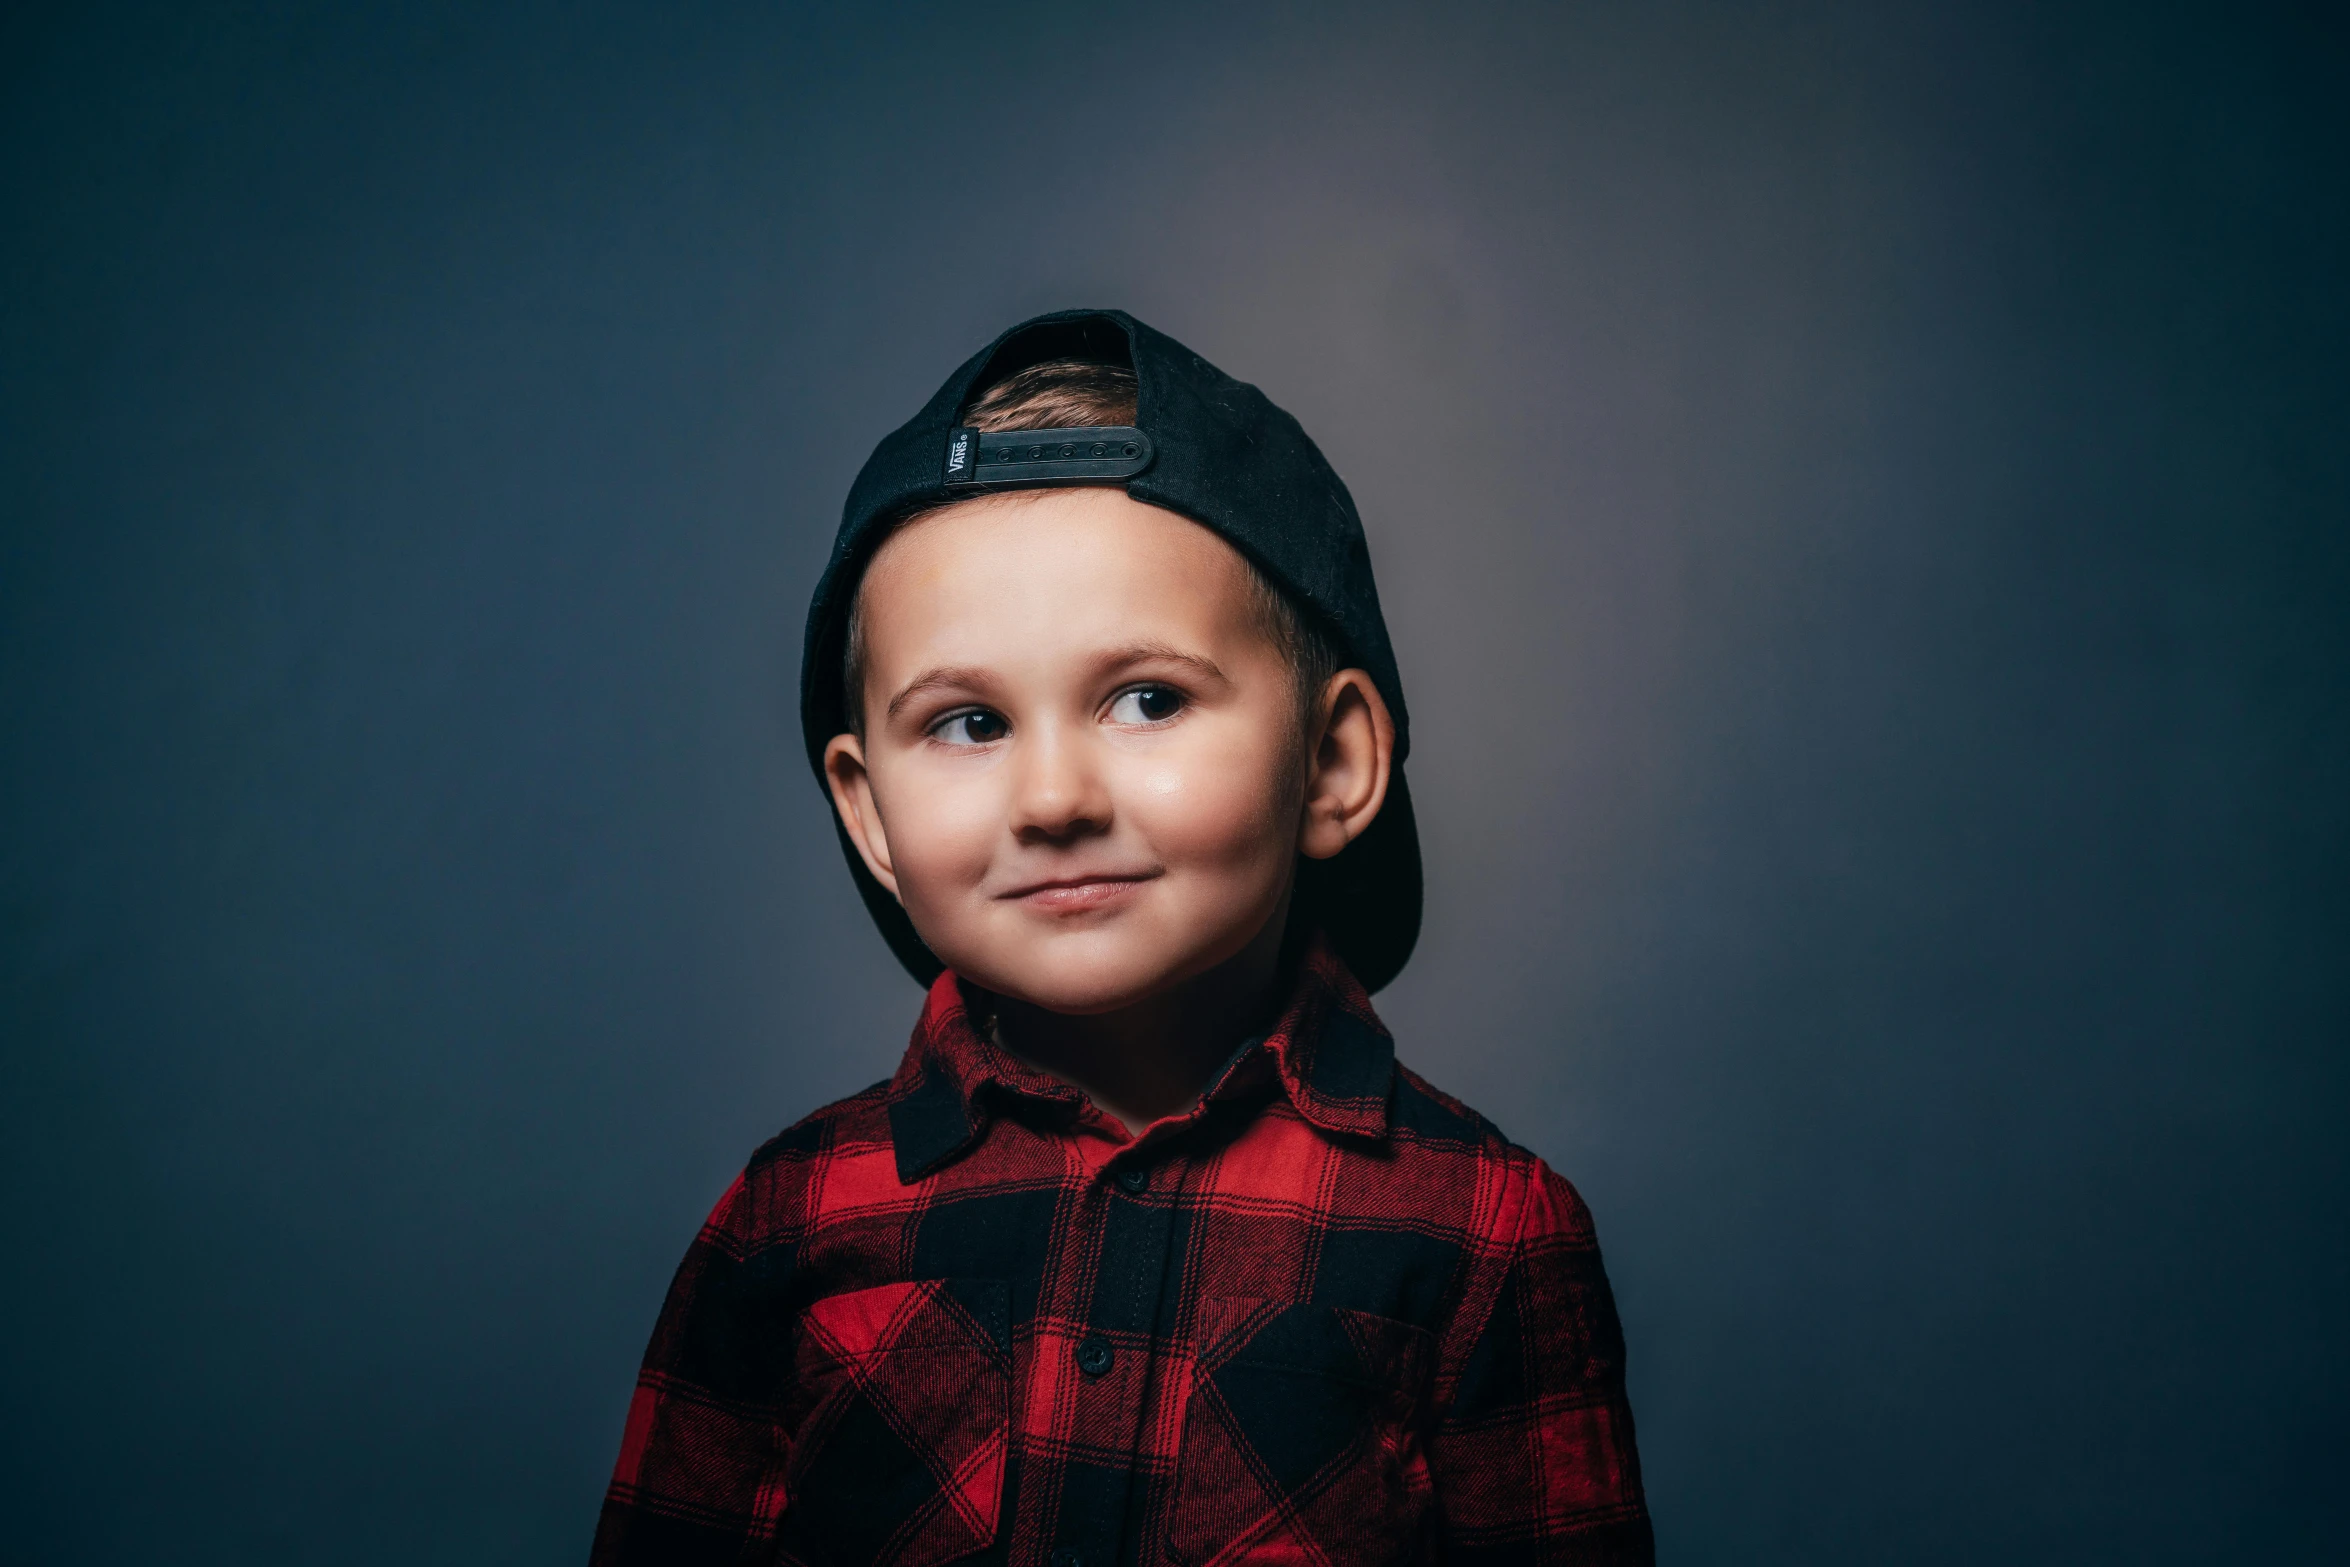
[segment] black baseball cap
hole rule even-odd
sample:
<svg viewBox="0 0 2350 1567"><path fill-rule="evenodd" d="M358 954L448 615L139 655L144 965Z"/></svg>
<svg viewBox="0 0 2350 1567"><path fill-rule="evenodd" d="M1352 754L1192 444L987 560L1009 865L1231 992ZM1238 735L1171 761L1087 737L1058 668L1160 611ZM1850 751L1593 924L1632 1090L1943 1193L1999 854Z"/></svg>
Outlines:
<svg viewBox="0 0 2350 1567"><path fill-rule="evenodd" d="M1366 988L1377 991L1400 971L1415 945L1421 917L1422 875L1414 814L1402 767L1410 745L1407 712L1358 513L1346 487L1296 420L1251 385L1230 377L1176 341L1119 310L1077 310L1044 315L1015 326L961 365L912 419L882 440L853 483L829 561L816 589L805 628L800 709L807 753L821 788L825 745L850 727L843 710L844 637L856 588L873 553L899 522L929 509L999 489L1118 484L1134 499L1171 510L1214 531L1252 561L1339 650L1344 665L1368 672L1394 717L1395 765L1386 800L1375 822L1334 858L1301 860L1291 919L1318 925ZM964 413L985 390L1030 366L1066 358L1130 368L1138 382L1135 425L979 433L963 425ZM925 985L943 969L895 899L873 879L836 817L840 843L866 906L902 965Z"/></svg>

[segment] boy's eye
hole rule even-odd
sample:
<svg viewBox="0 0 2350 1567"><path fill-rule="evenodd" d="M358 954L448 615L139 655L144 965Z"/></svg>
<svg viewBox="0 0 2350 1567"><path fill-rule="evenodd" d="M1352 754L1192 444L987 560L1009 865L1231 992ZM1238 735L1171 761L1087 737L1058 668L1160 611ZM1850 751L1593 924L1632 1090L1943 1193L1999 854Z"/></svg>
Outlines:
<svg viewBox="0 0 2350 1567"><path fill-rule="evenodd" d="M946 744L960 746L983 745L1001 738L1009 728L1001 716L983 709L970 709L950 714L936 722L929 732L932 738Z"/></svg>
<svg viewBox="0 0 2350 1567"><path fill-rule="evenodd" d="M1150 685L1136 687L1120 693L1113 699L1109 715L1113 721L1126 724L1150 724L1162 722L1175 716L1183 708L1185 699L1180 692L1166 686Z"/></svg>

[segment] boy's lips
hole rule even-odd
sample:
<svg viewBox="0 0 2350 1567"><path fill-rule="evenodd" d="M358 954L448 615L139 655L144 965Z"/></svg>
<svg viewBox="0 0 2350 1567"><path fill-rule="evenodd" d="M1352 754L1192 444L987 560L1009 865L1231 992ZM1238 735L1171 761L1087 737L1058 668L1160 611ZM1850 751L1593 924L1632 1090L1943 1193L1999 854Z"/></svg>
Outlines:
<svg viewBox="0 0 2350 1567"><path fill-rule="evenodd" d="M1059 913L1098 908L1122 899L1161 873L1156 870L1136 872L1102 872L1054 878L1026 884L998 895L1001 900L1022 902L1038 908Z"/></svg>

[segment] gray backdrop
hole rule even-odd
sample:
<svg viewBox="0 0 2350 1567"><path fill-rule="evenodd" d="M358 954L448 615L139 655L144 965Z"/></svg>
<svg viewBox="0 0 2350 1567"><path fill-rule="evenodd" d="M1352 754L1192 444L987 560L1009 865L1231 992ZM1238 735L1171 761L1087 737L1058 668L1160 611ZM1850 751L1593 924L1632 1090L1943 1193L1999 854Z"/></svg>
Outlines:
<svg viewBox="0 0 2350 1567"><path fill-rule="evenodd" d="M0 22L0 1172L0 1519L7 1562L567 1562L580 1557L666 1274L741 1158L767 1133L891 1068L918 1003L856 906L790 717L799 616L855 466L962 356L1015 317L1073 303L1125 305L1267 390L1315 431L1362 501L1415 713L1430 922L1416 962L1381 1001L1406 1057L1569 1173L1594 1206L1633 1344L1632 1384L1663 1553L1671 1563L2343 1560L2350 957L2344 34L2334 7L1802 6L931 8L34 7Z"/></svg>

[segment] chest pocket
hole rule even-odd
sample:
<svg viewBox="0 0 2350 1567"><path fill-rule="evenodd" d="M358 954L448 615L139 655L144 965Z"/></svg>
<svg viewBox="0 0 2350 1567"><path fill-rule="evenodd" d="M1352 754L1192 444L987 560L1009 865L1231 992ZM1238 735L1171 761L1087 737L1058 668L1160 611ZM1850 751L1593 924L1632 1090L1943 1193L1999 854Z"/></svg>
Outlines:
<svg viewBox="0 0 2350 1567"><path fill-rule="evenodd" d="M954 1279L885 1285L821 1299L804 1311L797 1348L794 1434L784 1477L787 1497L777 1541L785 1560L811 1567L933 1567L988 1547L999 1529L1008 1440L1011 1388L1007 1289L1001 1281Z"/></svg>
<svg viewBox="0 0 2350 1567"><path fill-rule="evenodd" d="M1167 1528L1169 1555L1187 1567L1217 1567L1254 1559L1339 1562L1364 1567L1414 1559L1429 1515L1429 1485L1415 1420L1430 1369L1431 1339L1412 1325L1350 1310L1245 1300L1203 1302L1199 1355L1187 1401Z"/></svg>

